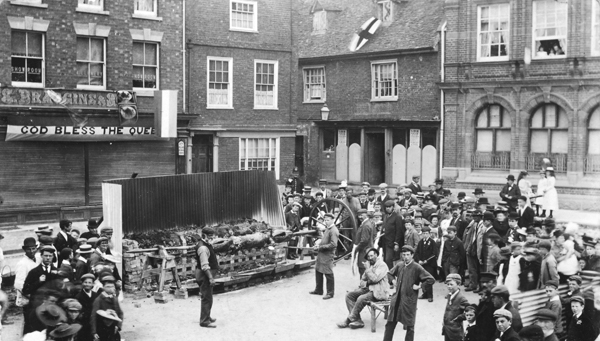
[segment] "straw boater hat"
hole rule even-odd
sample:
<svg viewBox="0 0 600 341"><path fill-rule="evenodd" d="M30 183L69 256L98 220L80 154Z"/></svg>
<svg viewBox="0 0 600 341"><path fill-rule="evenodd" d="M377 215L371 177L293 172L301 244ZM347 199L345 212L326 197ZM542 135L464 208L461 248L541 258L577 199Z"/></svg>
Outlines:
<svg viewBox="0 0 600 341"><path fill-rule="evenodd" d="M54 338L52 339L57 339L66 337L74 335L79 332L79 330L83 327L79 324L70 324L64 323L59 325L48 334Z"/></svg>
<svg viewBox="0 0 600 341"><path fill-rule="evenodd" d="M115 311L111 309L106 309L108 310L99 310L98 309L97 314L107 319L113 320L119 322L123 321L120 319Z"/></svg>
<svg viewBox="0 0 600 341"><path fill-rule="evenodd" d="M55 326L60 323L66 321L66 315L61 308L54 304L41 304L36 310L36 314L38 318L44 325L49 326Z"/></svg>

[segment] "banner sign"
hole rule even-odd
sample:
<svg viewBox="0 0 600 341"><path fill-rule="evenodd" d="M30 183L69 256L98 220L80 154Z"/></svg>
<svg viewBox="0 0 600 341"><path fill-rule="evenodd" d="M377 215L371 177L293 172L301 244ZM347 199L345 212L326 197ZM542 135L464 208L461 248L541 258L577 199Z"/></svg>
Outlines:
<svg viewBox="0 0 600 341"><path fill-rule="evenodd" d="M70 90L69 91L59 90L55 91L62 96L63 102L62 104L69 107L84 108L104 108L108 109L117 108L117 94L114 92L97 92ZM57 106L43 89L30 89L8 88L2 88L0 92L0 105L46 106Z"/></svg>
<svg viewBox="0 0 600 341"><path fill-rule="evenodd" d="M91 141L120 141L127 140L131 141L136 140L162 140L155 135L155 129L152 127L134 127L112 126L86 126L82 127L72 126L47 126L7 125L6 141L70 141L74 142Z"/></svg>

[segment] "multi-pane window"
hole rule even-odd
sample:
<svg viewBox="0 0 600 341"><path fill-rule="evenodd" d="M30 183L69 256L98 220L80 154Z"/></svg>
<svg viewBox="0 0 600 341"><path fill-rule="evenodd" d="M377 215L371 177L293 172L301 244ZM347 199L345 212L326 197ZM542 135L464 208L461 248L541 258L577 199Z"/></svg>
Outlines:
<svg viewBox="0 0 600 341"><path fill-rule="evenodd" d="M476 122L476 151L481 152L490 152L494 153L499 152L509 152L511 149L511 124L510 115L506 112L502 106L496 104L492 104L484 108L478 116Z"/></svg>
<svg viewBox="0 0 600 341"><path fill-rule="evenodd" d="M551 0L537 0L533 2L533 57L538 59L547 58L558 58L565 57L567 50L568 6L567 2Z"/></svg>
<svg viewBox="0 0 600 341"><path fill-rule="evenodd" d="M510 34L509 30L510 4L497 4L495 5L478 6L478 60L482 61L503 60L508 60L508 56L509 38Z"/></svg>
<svg viewBox="0 0 600 341"><path fill-rule="evenodd" d="M596 56L600 56L600 2L596 0L592 1L592 34L591 51L592 55Z"/></svg>
<svg viewBox="0 0 600 341"><path fill-rule="evenodd" d="M278 157L278 138L240 138L240 170L261 170L276 171L277 176L278 171L277 167Z"/></svg>
<svg viewBox="0 0 600 341"><path fill-rule="evenodd" d="M257 31L257 6L256 2L252 1L236 1L232 0L231 2L230 25L230 29L238 30L251 31Z"/></svg>
<svg viewBox="0 0 600 341"><path fill-rule="evenodd" d="M315 101L318 102L322 102L326 100L326 90L325 67L315 67L313 68L306 68L303 70L304 86L304 101L307 102Z"/></svg>
<svg viewBox="0 0 600 341"><path fill-rule="evenodd" d="M568 152L568 120L567 115L563 108L554 103L541 105L534 113L531 118L530 128L531 130L531 141L530 145L531 153L557 154L556 153L564 154Z"/></svg>
<svg viewBox="0 0 600 341"><path fill-rule="evenodd" d="M313 33L316 34L324 33L326 31L327 27L327 13L325 10L321 10L313 13Z"/></svg>
<svg viewBox="0 0 600 341"><path fill-rule="evenodd" d="M273 109L277 108L277 97L278 61L265 61L255 60L255 81L254 104L254 108L262 108Z"/></svg>
<svg viewBox="0 0 600 341"><path fill-rule="evenodd" d="M78 0L78 8L80 9L84 9L100 11L103 10L104 5L104 1L102 0Z"/></svg>
<svg viewBox="0 0 600 341"><path fill-rule="evenodd" d="M397 63L394 61L386 61L380 62L372 63L372 100L396 100L398 95Z"/></svg>
<svg viewBox="0 0 600 341"><path fill-rule="evenodd" d="M11 79L15 86L21 83L24 85L35 85L42 86L44 81L44 33L25 31L11 31L11 64L12 74Z"/></svg>
<svg viewBox="0 0 600 341"><path fill-rule="evenodd" d="M158 89L159 63L159 47L157 43L141 42L133 42L133 87L135 88Z"/></svg>
<svg viewBox="0 0 600 341"><path fill-rule="evenodd" d="M158 12L157 9L158 5L157 0L134 0L134 14L137 14L149 16L157 16Z"/></svg>
<svg viewBox="0 0 600 341"><path fill-rule="evenodd" d="M593 155L600 155L600 105L593 110L593 111L589 117L588 126L588 154Z"/></svg>
<svg viewBox="0 0 600 341"><path fill-rule="evenodd" d="M384 0L378 2L378 16L380 20L384 23L389 23L393 21L393 2L390 0Z"/></svg>
<svg viewBox="0 0 600 341"><path fill-rule="evenodd" d="M208 57L208 67L207 71L208 73L207 80L208 78L207 97L207 107L212 108L226 108L230 109L232 106L232 58Z"/></svg>
<svg viewBox="0 0 600 341"><path fill-rule="evenodd" d="M84 87L88 86L99 87L105 87L105 44L106 42L104 38L81 37L77 37L77 87Z"/></svg>

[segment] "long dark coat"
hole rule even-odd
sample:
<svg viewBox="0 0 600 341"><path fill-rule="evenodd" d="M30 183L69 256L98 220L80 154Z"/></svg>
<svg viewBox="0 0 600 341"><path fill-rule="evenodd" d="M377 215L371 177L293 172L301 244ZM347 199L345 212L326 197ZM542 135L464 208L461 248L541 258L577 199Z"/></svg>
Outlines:
<svg viewBox="0 0 600 341"><path fill-rule="evenodd" d="M388 320L402 323L405 326L414 326L415 322L417 307L417 302L418 290L413 290L413 285L420 283L433 285L435 281L434 277L429 273L420 265L413 261L407 266L404 262L400 262L391 269L389 274L397 278L396 291L391 298Z"/></svg>
<svg viewBox="0 0 600 341"><path fill-rule="evenodd" d="M334 264L333 262L336 248L337 248L339 232L338 231L337 226L333 225L327 228L324 233L320 243L316 261L315 270L324 274L333 274L333 270Z"/></svg>

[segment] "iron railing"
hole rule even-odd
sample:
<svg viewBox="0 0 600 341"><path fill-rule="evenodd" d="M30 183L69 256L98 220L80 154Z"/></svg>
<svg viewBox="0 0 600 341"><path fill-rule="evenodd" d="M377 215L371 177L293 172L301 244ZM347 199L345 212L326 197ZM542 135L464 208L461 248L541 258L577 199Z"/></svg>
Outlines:
<svg viewBox="0 0 600 341"><path fill-rule="evenodd" d="M584 173L600 173L600 155L594 155L588 154L586 158L584 160Z"/></svg>
<svg viewBox="0 0 600 341"><path fill-rule="evenodd" d="M526 156L526 164L527 170L532 171L538 170L542 169L545 165L543 159L546 158L550 160L550 166L554 168L555 172L563 173L567 171L567 166L568 154L552 154L536 153L532 153Z"/></svg>
<svg viewBox="0 0 600 341"><path fill-rule="evenodd" d="M471 167L474 169L501 169L506 170L510 169L510 152L476 152L471 156Z"/></svg>

